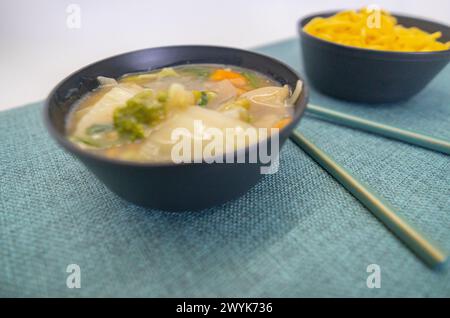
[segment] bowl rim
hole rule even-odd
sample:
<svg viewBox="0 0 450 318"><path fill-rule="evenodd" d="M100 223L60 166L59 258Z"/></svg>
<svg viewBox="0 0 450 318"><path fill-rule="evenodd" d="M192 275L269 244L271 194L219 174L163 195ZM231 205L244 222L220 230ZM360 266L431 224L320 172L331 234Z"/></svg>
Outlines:
<svg viewBox="0 0 450 318"><path fill-rule="evenodd" d="M323 39L312 35L304 31L304 26L306 25L306 21L317 17L326 16L330 16L345 10L352 10L350 9L343 9L341 10L332 10L322 11L306 15L299 19L297 24L297 28L300 35L317 41L321 43L344 49L350 52L356 52L365 53L369 55L383 55L393 57L403 58L407 57L414 58L435 56L433 57L447 57L450 53L450 49L438 51L420 52L415 52L413 51L409 52L397 51L377 50L341 44ZM393 12L389 13L395 17L411 19L435 24L444 28L450 29L449 25L423 17L400 14Z"/></svg>
<svg viewBox="0 0 450 318"><path fill-rule="evenodd" d="M202 45L168 45L170 46L151 47L118 54L107 57L88 64L74 71L60 81L56 85L50 92L44 102L43 112L44 122L47 129L52 137L64 148L70 152L97 161L105 162L120 166L149 168L178 167L202 164L207 164L202 157L202 162L184 162L178 163L170 162L141 162L111 158L85 150L77 146L72 142L68 140L66 135L60 132L56 129L50 116L50 102L58 90L65 82L78 73L95 65L95 64L122 57L131 54L135 54L140 52L169 49L171 50L195 48L196 49L215 49L226 50L237 53L249 54L261 57L272 63L277 64L284 68L293 74L296 78L302 82L302 92L293 105L297 105L291 122L280 130L278 134L279 136L285 131L295 129L304 114L309 98L309 91L306 81L301 77L297 71L285 63L270 56L252 51L224 46ZM234 157L240 151L248 152L250 148L260 144L263 141L268 141L272 138L270 134L266 139L258 141L243 148L234 150L233 153ZM231 152L224 152L221 156L225 156ZM188 63L180 63L179 65L183 65ZM226 64L232 66L234 64ZM159 67L153 70L161 68ZM241 67L246 68L246 66Z"/></svg>

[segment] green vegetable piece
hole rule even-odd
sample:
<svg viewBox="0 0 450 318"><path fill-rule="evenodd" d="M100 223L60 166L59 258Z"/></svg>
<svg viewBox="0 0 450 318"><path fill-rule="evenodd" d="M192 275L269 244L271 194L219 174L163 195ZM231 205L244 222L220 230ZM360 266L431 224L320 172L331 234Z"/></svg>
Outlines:
<svg viewBox="0 0 450 318"><path fill-rule="evenodd" d="M249 100L245 98L241 98L243 99L240 99L236 101L235 100L235 104L236 104L248 110L250 108L251 104Z"/></svg>
<svg viewBox="0 0 450 318"><path fill-rule="evenodd" d="M168 97L168 92L166 91L159 91L157 94L157 100L161 103L165 103L167 101Z"/></svg>
<svg viewBox="0 0 450 318"><path fill-rule="evenodd" d="M162 103L156 98L151 90L144 90L128 100L126 106L116 109L114 113L114 126L120 135L129 139L132 141L143 138L144 136L145 127L154 125L165 117L165 108L163 103Z"/></svg>
<svg viewBox="0 0 450 318"><path fill-rule="evenodd" d="M86 134L91 136L92 135L100 134L103 133L110 132L114 130L114 126L110 124L94 124L86 129Z"/></svg>
<svg viewBox="0 0 450 318"><path fill-rule="evenodd" d="M154 95L152 90L147 89L140 92L135 95L126 101L127 106L150 106L154 101Z"/></svg>
<svg viewBox="0 0 450 318"><path fill-rule="evenodd" d="M212 71L206 68L190 67L186 67L182 69L182 72L192 75L199 78L207 78L210 76L211 72Z"/></svg>
<svg viewBox="0 0 450 318"><path fill-rule="evenodd" d="M73 142L85 144L86 145L97 148L108 148L117 145L121 144L121 140L108 141L100 140L95 140L89 137L89 136L82 137L76 136L74 136L69 139Z"/></svg>
<svg viewBox="0 0 450 318"><path fill-rule="evenodd" d="M179 75L174 69L170 67L165 67L167 68L163 68L160 72L156 73L157 74L157 78L160 79L166 77L175 76L179 76Z"/></svg>
<svg viewBox="0 0 450 318"><path fill-rule="evenodd" d="M206 106L212 99L216 97L216 93L209 91L193 91L194 96L196 101L196 104L200 106Z"/></svg>
<svg viewBox="0 0 450 318"><path fill-rule="evenodd" d="M216 93L212 91L207 91L206 93L208 98L208 102L209 102L217 96L217 93Z"/></svg>
<svg viewBox="0 0 450 318"><path fill-rule="evenodd" d="M121 78L122 83L123 82L132 82L147 81L152 80L159 79L172 76L177 76L179 75L174 69L169 67L170 68L164 68L158 72L148 73L138 73L126 75Z"/></svg>
<svg viewBox="0 0 450 318"><path fill-rule="evenodd" d="M247 80L251 87L256 88L258 87L260 82L257 76L251 73L247 72L242 72L242 74Z"/></svg>
<svg viewBox="0 0 450 318"><path fill-rule="evenodd" d="M207 93L204 91L202 91L200 95L200 99L198 103L199 106L205 106L207 105L209 100L208 97Z"/></svg>
<svg viewBox="0 0 450 318"><path fill-rule="evenodd" d="M77 143L82 143L89 146L93 147L97 147L97 148L101 146L99 143L92 140L88 138L77 137L73 136L72 138L71 136L71 141Z"/></svg>
<svg viewBox="0 0 450 318"><path fill-rule="evenodd" d="M114 118L114 120L115 126L120 135L132 141L134 141L138 139L142 139L144 136L144 129L143 125L138 123L135 119L136 118L123 118L123 116L119 115Z"/></svg>

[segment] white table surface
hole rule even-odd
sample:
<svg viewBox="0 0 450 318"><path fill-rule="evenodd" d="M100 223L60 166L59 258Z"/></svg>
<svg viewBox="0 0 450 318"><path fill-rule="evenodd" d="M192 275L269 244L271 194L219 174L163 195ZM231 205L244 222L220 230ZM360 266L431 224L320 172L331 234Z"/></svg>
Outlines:
<svg viewBox="0 0 450 318"><path fill-rule="evenodd" d="M85 65L108 56L132 50L157 46L180 44L206 44L230 46L246 48L280 40L296 35L296 23L299 18L309 13L322 10L348 8L358 8L369 3L367 1L351 0L342 1L330 0L317 0L313 1L301 0L229 0L225 1L209 0L112 0L62 0L58 1L52 0L0 0L0 88L0 111L43 99L55 84L73 71ZM446 23L450 23L450 0L386 0L376 2L382 7L394 11L423 16ZM72 3L80 10L80 28L68 28L67 19L75 11L65 12Z"/></svg>

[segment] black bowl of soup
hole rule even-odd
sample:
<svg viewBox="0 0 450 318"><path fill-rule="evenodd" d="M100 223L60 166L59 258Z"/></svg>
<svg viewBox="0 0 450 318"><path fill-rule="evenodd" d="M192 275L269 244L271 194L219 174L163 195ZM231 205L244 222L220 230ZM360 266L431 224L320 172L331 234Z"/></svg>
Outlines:
<svg viewBox="0 0 450 318"><path fill-rule="evenodd" d="M392 15L383 14L377 25L375 13L368 13L368 26L353 26L351 21L359 21L357 16L361 12L349 11L339 12L333 11L313 14L302 18L298 24L298 29L307 79L312 86L323 93L337 98L355 102L372 103L389 103L407 100L422 91L431 81L450 61L450 50L445 42L450 41L450 28L445 25L422 19L399 15ZM383 31L381 35L376 31L378 27L392 28L401 27L402 32L407 32L402 40L395 32ZM361 38L366 39L364 46L358 47L362 42ZM432 44L427 46L427 41Z"/></svg>
<svg viewBox="0 0 450 318"><path fill-rule="evenodd" d="M205 46L171 46L130 52L97 62L77 71L59 83L46 100L44 114L48 130L62 147L77 158L112 191L124 199L138 205L169 211L197 210L220 204L243 195L266 174L275 173L278 168L278 152L302 116L308 101L308 94L299 75L289 67L272 58L248 51L230 48Z"/></svg>

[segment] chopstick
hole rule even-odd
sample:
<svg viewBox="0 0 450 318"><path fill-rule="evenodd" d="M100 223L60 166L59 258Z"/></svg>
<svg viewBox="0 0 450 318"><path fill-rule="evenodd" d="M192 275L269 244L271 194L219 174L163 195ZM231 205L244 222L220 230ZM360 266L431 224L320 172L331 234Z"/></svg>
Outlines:
<svg viewBox="0 0 450 318"><path fill-rule="evenodd" d="M382 199L371 189L358 180L347 171L324 152L300 133L295 131L290 136L291 140L295 143L338 181L342 185L389 229L410 249L431 268L436 269L444 266L448 256L443 250L418 231L403 218L386 202Z"/></svg>
<svg viewBox="0 0 450 318"><path fill-rule="evenodd" d="M332 110L320 106L309 104L307 107L307 112L330 122L340 124L349 127L354 128L368 132L373 133L428 149L446 154L450 154L450 142L448 141L421 134L411 131L368 120L355 116Z"/></svg>

